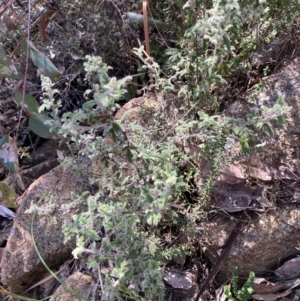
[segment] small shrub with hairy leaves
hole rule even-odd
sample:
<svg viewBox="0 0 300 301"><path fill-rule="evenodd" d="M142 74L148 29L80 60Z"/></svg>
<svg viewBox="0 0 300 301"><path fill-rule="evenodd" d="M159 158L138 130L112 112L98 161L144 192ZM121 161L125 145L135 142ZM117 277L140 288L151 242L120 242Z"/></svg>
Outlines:
<svg viewBox="0 0 300 301"><path fill-rule="evenodd" d="M88 170L91 184L99 188L95 193L71 194L71 202L69 206L86 205L87 211L73 216L72 222L62 225L66 241L76 236L77 246L73 252L74 257L89 255L88 267L111 267L103 276L103 295L112 300L116 297L125 299L124 295L133 299L162 300L164 296L164 287L162 273L162 267L166 259L174 258L183 252L188 252L188 245L164 250L161 245L161 235L158 229L167 225L185 231L191 230L194 222L201 219L217 177L224 167L247 156L255 151L262 151L261 145L273 132L274 121L284 125L284 114L289 110L281 96L272 108L263 107L255 108L243 119L208 114L206 110L218 107L217 93L212 93L215 89L227 84L225 77L235 70L248 67L241 56L237 58L235 54L241 44L242 29L247 15L254 22L260 16L264 16L264 3L232 0L222 1L209 1L207 8L202 1L188 1L183 5L186 30L178 48L169 51L170 78L163 77L162 68L153 58L149 59L141 48L132 50L142 64L141 69L149 71L156 89L165 93L171 92L176 93L183 99L182 104L185 113L170 126L158 116L153 124L148 127L133 123L114 120L113 114L118 107L117 101L126 93L125 86L132 79L128 77L118 79L108 76L109 68L100 57L88 56L85 64L86 80L91 88L85 92L86 101L80 109L66 113L61 118L57 117L61 123L58 133L72 144L73 154L89 158L93 162L92 167L98 162L102 163L101 169L95 172L92 168ZM193 158L184 152L187 145L197 145L200 157L208 158L212 167L197 204L186 206L182 202L182 192L188 189L182 173L183 168L192 169L190 163ZM237 140L242 148L239 154L230 157L230 149L233 145L232 140ZM78 168L76 163L66 160L62 164ZM250 15L246 14L247 9L255 8L257 13ZM178 211L178 203L185 209L184 213Z"/></svg>

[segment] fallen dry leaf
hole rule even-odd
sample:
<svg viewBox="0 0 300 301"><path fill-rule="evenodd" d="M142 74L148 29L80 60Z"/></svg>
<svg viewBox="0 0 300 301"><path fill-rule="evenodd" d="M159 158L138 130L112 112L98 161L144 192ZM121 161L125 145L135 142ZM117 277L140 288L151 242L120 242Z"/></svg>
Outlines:
<svg viewBox="0 0 300 301"><path fill-rule="evenodd" d="M226 301L227 299L227 297L225 293L224 292L224 285L221 286L221 287L216 290L216 301Z"/></svg>
<svg viewBox="0 0 300 301"><path fill-rule="evenodd" d="M233 185L222 181L217 181L214 188L213 193L214 198L216 206L227 212L236 212L245 210L245 209L250 209L258 211L264 211L266 207L270 207L269 202L263 195L264 188L259 186L251 187L251 188L247 186L243 183ZM249 208L249 204L255 199L256 203L250 208Z"/></svg>
<svg viewBox="0 0 300 301"><path fill-rule="evenodd" d="M275 293L281 290L286 289L286 285L282 282L274 283L272 283L268 281L264 278L255 278L252 287L254 290L255 295L256 294L260 294Z"/></svg>
<svg viewBox="0 0 300 301"><path fill-rule="evenodd" d="M4 14L2 18L4 25L5 23L6 28L11 31L18 30L18 27L14 22L11 17L5 14L5 16Z"/></svg>
<svg viewBox="0 0 300 301"><path fill-rule="evenodd" d="M188 290L194 286L197 282L197 272L192 270L188 271L183 271L180 269L173 268L169 268L164 271L164 279L168 284L174 288Z"/></svg>
<svg viewBox="0 0 300 301"><path fill-rule="evenodd" d="M300 273L300 257L296 257L286 262L280 267L275 271L275 274L280 277L289 278L291 278L296 275Z"/></svg>
<svg viewBox="0 0 300 301"><path fill-rule="evenodd" d="M288 290L281 293L271 294L273 293L267 294L256 294L252 295L252 299L253 298L257 300L270 301L274 301L282 297L284 297L288 295L293 291L290 290Z"/></svg>
<svg viewBox="0 0 300 301"><path fill-rule="evenodd" d="M237 184L241 183L245 181L245 178L243 173L241 169L235 165L231 164L229 167L223 170L218 178L218 180L224 181L225 182L229 184Z"/></svg>
<svg viewBox="0 0 300 301"><path fill-rule="evenodd" d="M267 166L265 168L269 173L272 177L274 179L286 179L295 180L299 179L294 175L292 171L292 168L286 164L282 164L276 167L270 166L271 167Z"/></svg>
<svg viewBox="0 0 300 301"><path fill-rule="evenodd" d="M250 157L246 160L242 161L240 164L245 174L251 177L259 179L263 181L269 181L273 179L291 179L296 180L297 178L293 173L292 166L286 163L282 162L278 162L273 160L271 165L263 163L261 159L257 156Z"/></svg>
<svg viewBox="0 0 300 301"><path fill-rule="evenodd" d="M270 172L264 170L256 167L248 166L247 165L245 172L247 174L251 177L259 179L263 181L268 181L272 180L272 176Z"/></svg>
<svg viewBox="0 0 300 301"><path fill-rule="evenodd" d="M43 42L46 43L48 40L46 33L46 28L48 25L52 16L57 12L53 10L49 10L41 15L39 21L38 26L39 24L39 32L41 36Z"/></svg>

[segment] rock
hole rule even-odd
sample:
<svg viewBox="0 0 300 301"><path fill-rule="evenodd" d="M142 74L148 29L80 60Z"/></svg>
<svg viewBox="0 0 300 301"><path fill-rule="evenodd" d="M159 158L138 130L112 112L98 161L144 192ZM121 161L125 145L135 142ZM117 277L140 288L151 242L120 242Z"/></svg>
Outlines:
<svg viewBox="0 0 300 301"><path fill-rule="evenodd" d="M300 238L299 223L300 225L300 210L299 206L290 204L280 208L270 209L265 213L260 216L256 215L242 233L240 233L220 269L218 275L218 279L223 282L231 277L232 268L237 265L239 275L246 278L248 277L250 271L254 271L257 276L276 269L282 261L291 256L294 256L300 253L297 249ZM204 223L201 237L202 245L206 250L206 254L210 261L214 264L218 257L218 249L220 252L223 245L224 245L230 233L237 223L236 219L233 220L225 216L219 216L210 222Z"/></svg>
<svg viewBox="0 0 300 301"><path fill-rule="evenodd" d="M25 186L27 188L38 178L44 174L45 174L51 170L59 165L59 161L55 158L51 159L49 159L34 166L27 169L21 171L22 178Z"/></svg>
<svg viewBox="0 0 300 301"><path fill-rule="evenodd" d="M127 120L133 121L137 121L139 123L143 123L152 116L154 112L156 112L160 111L160 106L155 93L148 93L143 96L136 98L131 99L131 100L119 109L115 115L115 119L120 119L125 115Z"/></svg>
<svg viewBox="0 0 300 301"><path fill-rule="evenodd" d="M29 168L23 169L21 171L22 178L24 182L26 189L31 184L37 179L48 172L52 169L59 165L59 161L57 159L57 150L64 151L68 150L65 144L60 145L60 142L57 140L47 140L30 154L30 158L26 157L22 159L22 165L26 164L30 166Z"/></svg>
<svg viewBox="0 0 300 301"><path fill-rule="evenodd" d="M57 140L47 140L40 146L31 153L30 156L26 156L21 159L22 164L22 168L19 175L24 186L23 188L19 186L17 175L14 173L10 173L5 179L5 180L1 182L6 184L19 196L26 189L37 179L59 165L59 161L57 159L57 150L63 151L67 149L65 145L60 146L59 141Z"/></svg>
<svg viewBox="0 0 300 301"><path fill-rule="evenodd" d="M92 277L88 275L84 274L78 271L77 271L66 279L65 284L81 296L88 299L92 286L91 287ZM65 289L61 284L57 289L54 294L55 295L50 298L50 301L80 301L80 299L73 294L72 294L65 290Z"/></svg>
<svg viewBox="0 0 300 301"><path fill-rule="evenodd" d="M87 183L82 176L80 177L73 172L63 167L57 167L48 173L42 176L31 185L26 192L22 195L10 237L4 250L1 263L1 282L9 287L12 292L22 292L31 285L39 280L41 276L46 270L39 258L34 248L31 233L32 214L26 213L32 203L41 206L51 203L51 196L56 200L55 207L47 213L46 208L42 215L35 214L35 218L33 224L33 233L35 242L42 257L50 268L60 264L71 255L71 251L75 248L75 241L72 241L66 245L63 243L64 239L61 229L63 221L72 219L75 209L71 209L65 212L57 209L69 202L71 190L79 194L88 189ZM57 223L52 222L54 217Z"/></svg>
<svg viewBox="0 0 300 301"><path fill-rule="evenodd" d="M57 150L66 151L67 149L66 145L64 144L60 145L60 141L58 140L48 140L44 142L30 153L30 157L25 157L21 159L22 166L23 165L35 166L48 160L51 160L57 158Z"/></svg>
<svg viewBox="0 0 300 301"><path fill-rule="evenodd" d="M150 92L146 92L143 96L132 99L118 110L115 115L116 120L126 119L128 121L136 123L144 127L154 123L155 119L157 119L159 112L160 117L164 119L165 123L173 126L175 121L177 121L184 114L184 110L181 108L182 104L182 100L172 94L165 94L160 92L156 93Z"/></svg>

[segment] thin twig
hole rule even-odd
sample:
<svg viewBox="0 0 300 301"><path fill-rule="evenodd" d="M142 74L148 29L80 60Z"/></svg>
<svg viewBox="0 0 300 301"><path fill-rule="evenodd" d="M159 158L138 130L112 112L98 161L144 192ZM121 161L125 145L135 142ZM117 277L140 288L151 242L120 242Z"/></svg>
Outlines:
<svg viewBox="0 0 300 301"><path fill-rule="evenodd" d="M149 58L150 56L150 48L149 35L148 24L147 7L147 1L145 0L143 2L142 11L143 11L144 29L145 40L146 48L146 52ZM150 84L153 85L154 83L153 77L151 75L152 68L150 66L149 70ZM150 59L149 65L153 64L152 63L152 60Z"/></svg>
<svg viewBox="0 0 300 301"><path fill-rule="evenodd" d="M31 5L30 0L28 0L28 4L27 23L27 32L26 51L26 61L25 72L23 81L22 100L21 105L21 109L19 115L18 123L16 131L16 139L17 139L23 113L24 109L24 102L26 90L26 86L28 70L29 60L29 46L30 38L31 18Z"/></svg>

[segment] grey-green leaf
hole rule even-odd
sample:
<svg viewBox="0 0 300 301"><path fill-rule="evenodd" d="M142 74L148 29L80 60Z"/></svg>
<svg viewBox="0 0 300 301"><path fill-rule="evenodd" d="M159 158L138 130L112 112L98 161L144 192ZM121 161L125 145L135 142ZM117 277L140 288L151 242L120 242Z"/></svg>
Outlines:
<svg viewBox="0 0 300 301"><path fill-rule="evenodd" d="M40 106L37 100L32 96L28 94L25 94L24 99L24 107L28 113L32 116L33 114L38 113L39 106ZM20 94L19 92L15 94L15 98L17 102L21 105L22 105L22 101L23 97L21 92Z"/></svg>
<svg viewBox="0 0 300 301"><path fill-rule="evenodd" d="M58 136L55 133L51 132L50 131L51 126L49 124L45 124L45 121L52 121L52 119L46 115L40 114L34 114L34 116L29 118L29 128L37 135L43 138L48 139L52 139Z"/></svg>
<svg viewBox="0 0 300 301"><path fill-rule="evenodd" d="M59 71L47 57L42 53L36 49L32 42L28 43L29 56L32 60L36 67L40 69L43 74L48 77L53 81L56 81L60 79L61 75ZM22 48L25 53L27 53L27 44L23 42Z"/></svg>
<svg viewBox="0 0 300 301"><path fill-rule="evenodd" d="M144 20L144 16L141 14L139 14L131 12L127 12L126 14L128 18L130 21L139 25L143 25ZM163 29L167 27L167 23L166 25L164 22L148 17L148 25L159 29Z"/></svg>

